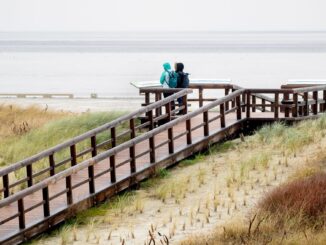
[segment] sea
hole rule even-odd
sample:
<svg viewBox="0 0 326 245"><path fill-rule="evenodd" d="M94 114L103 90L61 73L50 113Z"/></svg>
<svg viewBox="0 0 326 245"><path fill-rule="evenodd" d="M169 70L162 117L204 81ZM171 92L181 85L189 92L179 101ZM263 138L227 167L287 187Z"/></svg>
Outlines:
<svg viewBox="0 0 326 245"><path fill-rule="evenodd" d="M249 88L276 88L290 80L326 80L326 32L165 32L161 33L149 32L113 32L108 33L90 32L71 33L57 32L0 32L0 93L72 93L76 96L86 97L95 92L100 97L108 97L114 99L130 99L139 97L138 89L129 83L137 81L158 80L162 71L162 64L166 62L184 62L186 72L190 73L190 79L229 79L234 83Z"/></svg>

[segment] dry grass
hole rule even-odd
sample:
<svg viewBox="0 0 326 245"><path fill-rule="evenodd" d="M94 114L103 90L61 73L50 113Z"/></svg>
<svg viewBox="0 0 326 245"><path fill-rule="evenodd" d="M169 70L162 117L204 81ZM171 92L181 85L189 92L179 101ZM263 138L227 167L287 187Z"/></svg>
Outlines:
<svg viewBox="0 0 326 245"><path fill-rule="evenodd" d="M276 188L271 192L267 194L261 202L259 206L263 211L275 215L276 213L281 221L285 215L287 216L294 217L298 215L299 212L303 220L312 222L317 220L321 215L322 217L326 210L326 173L317 173L311 176L299 179L293 181L280 186Z"/></svg>
<svg viewBox="0 0 326 245"><path fill-rule="evenodd" d="M326 240L326 227L325 223L326 215L326 173L319 172L287 182L275 188L264 197L255 209L257 213L253 215L247 220L239 220L231 222L221 229L217 228L213 233L203 235L191 236L179 244L184 245L206 245L229 244L306 244L311 241L314 244L325 244Z"/></svg>
<svg viewBox="0 0 326 245"><path fill-rule="evenodd" d="M0 139L3 140L9 137L25 134L31 130L38 128L51 121L60 119L72 113L54 111L50 111L46 108L42 108L34 106L25 108L23 108L13 105L0 105Z"/></svg>

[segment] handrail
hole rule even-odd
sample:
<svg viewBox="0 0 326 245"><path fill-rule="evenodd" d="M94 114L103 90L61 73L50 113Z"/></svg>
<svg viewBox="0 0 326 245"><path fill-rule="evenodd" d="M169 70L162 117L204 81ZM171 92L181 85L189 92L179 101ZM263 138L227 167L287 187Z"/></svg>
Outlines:
<svg viewBox="0 0 326 245"><path fill-rule="evenodd" d="M58 151L82 141L110 128L114 127L120 124L124 121L134 118L139 115L143 114L159 107L169 102L187 94L192 93L192 89L182 89L182 90L160 101L158 101L152 104L142 108L137 111L130 113L103 125L80 135L67 141L50 148L32 156L28 158L13 164L0 170L0 177L8 174L14 171L26 166L45 157L53 154Z"/></svg>
<svg viewBox="0 0 326 245"><path fill-rule="evenodd" d="M312 92L318 90L326 90L326 85L319 85L317 86L311 86L302 88L298 88L292 89L293 93L297 93Z"/></svg>
<svg viewBox="0 0 326 245"><path fill-rule="evenodd" d="M10 196L0 201L0 208L5 206L39 190L64 178L68 176L76 173L81 170L93 165L123 150L129 148L162 132L178 124L194 117L217 106L233 99L242 94L247 90L244 89L240 89L224 97L202 107L194 111L180 117L148 132L142 135L136 137L113 148L101 153L94 157L60 172L53 176L47 178L32 186Z"/></svg>

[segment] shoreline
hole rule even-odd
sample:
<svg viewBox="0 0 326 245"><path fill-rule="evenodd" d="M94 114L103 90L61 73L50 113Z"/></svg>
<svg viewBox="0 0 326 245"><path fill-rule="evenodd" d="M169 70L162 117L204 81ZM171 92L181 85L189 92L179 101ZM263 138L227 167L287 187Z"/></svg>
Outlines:
<svg viewBox="0 0 326 245"><path fill-rule="evenodd" d="M15 105L19 106L23 108L34 106L40 107L46 109L58 111L76 112L80 113L87 112L117 111L131 111L139 109L141 107L141 103L143 103L143 98L139 96L139 99L132 98L110 99L105 99L77 98L71 99L57 98L59 99L53 98L48 99L40 98L0 98L0 105Z"/></svg>

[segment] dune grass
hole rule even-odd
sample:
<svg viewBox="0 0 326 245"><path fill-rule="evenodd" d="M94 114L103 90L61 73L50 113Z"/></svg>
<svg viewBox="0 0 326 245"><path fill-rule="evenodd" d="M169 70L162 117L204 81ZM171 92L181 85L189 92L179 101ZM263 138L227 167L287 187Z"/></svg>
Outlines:
<svg viewBox="0 0 326 245"><path fill-rule="evenodd" d="M73 114L72 113L55 111L49 110L46 108L41 108L36 106L32 106L25 108L19 107L15 105L0 105L0 140L2 141L13 136L17 136L25 134L30 131L34 129L38 128L42 126L50 121L56 120Z"/></svg>

